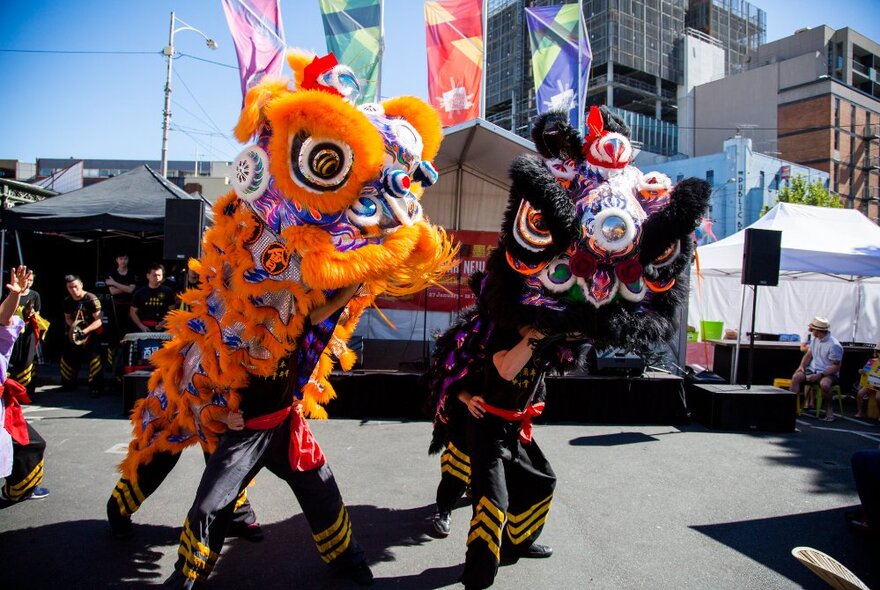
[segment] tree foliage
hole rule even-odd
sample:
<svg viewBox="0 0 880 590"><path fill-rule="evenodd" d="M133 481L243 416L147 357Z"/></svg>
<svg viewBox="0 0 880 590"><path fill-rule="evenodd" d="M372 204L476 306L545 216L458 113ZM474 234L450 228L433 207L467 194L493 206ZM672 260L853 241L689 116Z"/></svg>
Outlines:
<svg viewBox="0 0 880 590"><path fill-rule="evenodd" d="M777 202L783 202L797 204L801 204L833 208L843 208L838 198L827 191L819 179L809 184L803 175L797 175L790 181L789 185L778 190L777 197ZM762 217L770 209L766 205L761 212Z"/></svg>
<svg viewBox="0 0 880 590"><path fill-rule="evenodd" d="M784 202L834 208L841 208L842 206L839 200L836 196L830 194L824 187L821 181L817 180L812 183L808 184L806 178L802 175L798 175L792 179L789 185L780 189L777 195L777 201Z"/></svg>

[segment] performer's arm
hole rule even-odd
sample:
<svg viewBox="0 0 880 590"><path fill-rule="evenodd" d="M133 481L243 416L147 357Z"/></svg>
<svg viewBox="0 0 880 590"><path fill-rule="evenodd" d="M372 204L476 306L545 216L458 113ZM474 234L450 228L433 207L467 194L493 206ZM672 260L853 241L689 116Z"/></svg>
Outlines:
<svg viewBox="0 0 880 590"><path fill-rule="evenodd" d="M28 278L32 273L24 265L10 270L10 283L5 286L9 292L5 299L0 304L0 324L5 326L10 325L11 320L19 304L21 293L23 286Z"/></svg>
<svg viewBox="0 0 880 590"><path fill-rule="evenodd" d="M328 318L338 309L345 306L354 295L361 285L357 284L339 289L331 298L311 311L309 315L309 319L313 325L322 322Z"/></svg>
<svg viewBox="0 0 880 590"><path fill-rule="evenodd" d="M533 349L531 341L542 339L545 335L533 328L525 328L520 331L523 338L513 348L496 352L493 356L493 362L500 376L507 381L513 380L520 371L529 361L533 353Z"/></svg>
<svg viewBox="0 0 880 590"><path fill-rule="evenodd" d="M102 327L102 310L98 306L92 315L92 320L83 330L83 334L88 334L94 332L98 330Z"/></svg>
<svg viewBox="0 0 880 590"><path fill-rule="evenodd" d="M242 430L244 427L244 420L242 412L235 412L229 411L219 420L224 422L230 430Z"/></svg>

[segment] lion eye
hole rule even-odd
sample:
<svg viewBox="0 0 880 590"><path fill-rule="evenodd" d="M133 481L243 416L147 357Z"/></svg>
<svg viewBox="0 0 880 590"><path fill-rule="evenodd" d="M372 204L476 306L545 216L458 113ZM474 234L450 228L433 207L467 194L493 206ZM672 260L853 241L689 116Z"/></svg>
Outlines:
<svg viewBox="0 0 880 590"><path fill-rule="evenodd" d="M335 190L345 184L353 163L353 153L350 146L340 141L297 134L291 138L290 155L290 170L292 178L302 187L315 192L322 192Z"/></svg>
<svg viewBox="0 0 880 590"><path fill-rule="evenodd" d="M513 236L519 245L528 250L535 252L539 252L552 244L552 237L541 212L530 205L527 200L522 200L515 220Z"/></svg>

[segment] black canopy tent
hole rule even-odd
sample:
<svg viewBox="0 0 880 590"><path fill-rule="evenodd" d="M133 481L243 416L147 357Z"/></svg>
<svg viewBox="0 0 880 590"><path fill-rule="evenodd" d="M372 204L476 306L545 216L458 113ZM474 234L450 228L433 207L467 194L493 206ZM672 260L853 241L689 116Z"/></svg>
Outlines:
<svg viewBox="0 0 880 590"><path fill-rule="evenodd" d="M135 258L137 273L143 264L161 259L164 233L165 207L167 199L192 199L201 197L188 194L147 166L143 165L119 175L72 192L2 211L2 237L0 241L0 268L7 269L5 257L6 230L14 231L19 260L37 271L39 276L35 286L43 299L44 313L56 325L61 325L61 300L65 295L62 278L67 273L80 274L87 289L102 294L96 283L112 266L112 251L126 250ZM52 328L49 332L50 342L60 337L63 330ZM26 248L25 257L22 251L22 242Z"/></svg>
<svg viewBox="0 0 880 590"><path fill-rule="evenodd" d="M34 203L19 206L3 212L3 230L27 230L47 233L62 234L81 239L93 239L115 234L144 237L160 235L164 232L165 202L168 198L181 199L200 198L191 196L144 164L120 175L72 192Z"/></svg>

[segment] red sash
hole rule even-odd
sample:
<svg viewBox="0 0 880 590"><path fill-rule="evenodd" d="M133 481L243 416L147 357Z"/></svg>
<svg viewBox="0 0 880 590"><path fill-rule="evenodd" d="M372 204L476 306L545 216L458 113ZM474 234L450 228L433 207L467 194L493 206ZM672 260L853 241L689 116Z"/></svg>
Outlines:
<svg viewBox="0 0 880 590"><path fill-rule="evenodd" d="M25 445L29 444L29 436L26 422L24 418L21 403L29 404L31 401L24 386L11 379L7 379L5 383L0 384L0 392L5 408L4 427L9 433L15 442L21 445Z"/></svg>
<svg viewBox="0 0 880 590"><path fill-rule="evenodd" d="M245 428L256 430L268 430L279 425L289 416L291 420L290 425L290 437L288 457L291 468L295 471L308 471L321 466L327 461L309 428L307 421L303 418L301 408L297 405L295 410L291 406L276 412L251 419L245 421Z"/></svg>
<svg viewBox="0 0 880 590"><path fill-rule="evenodd" d="M481 404L486 411L503 419L510 422L521 422L519 436L519 440L524 444L530 444L532 439L532 432L533 430L532 419L539 416L542 413L545 406L545 402L539 402L526 407L524 410L517 411L500 408L484 403Z"/></svg>

